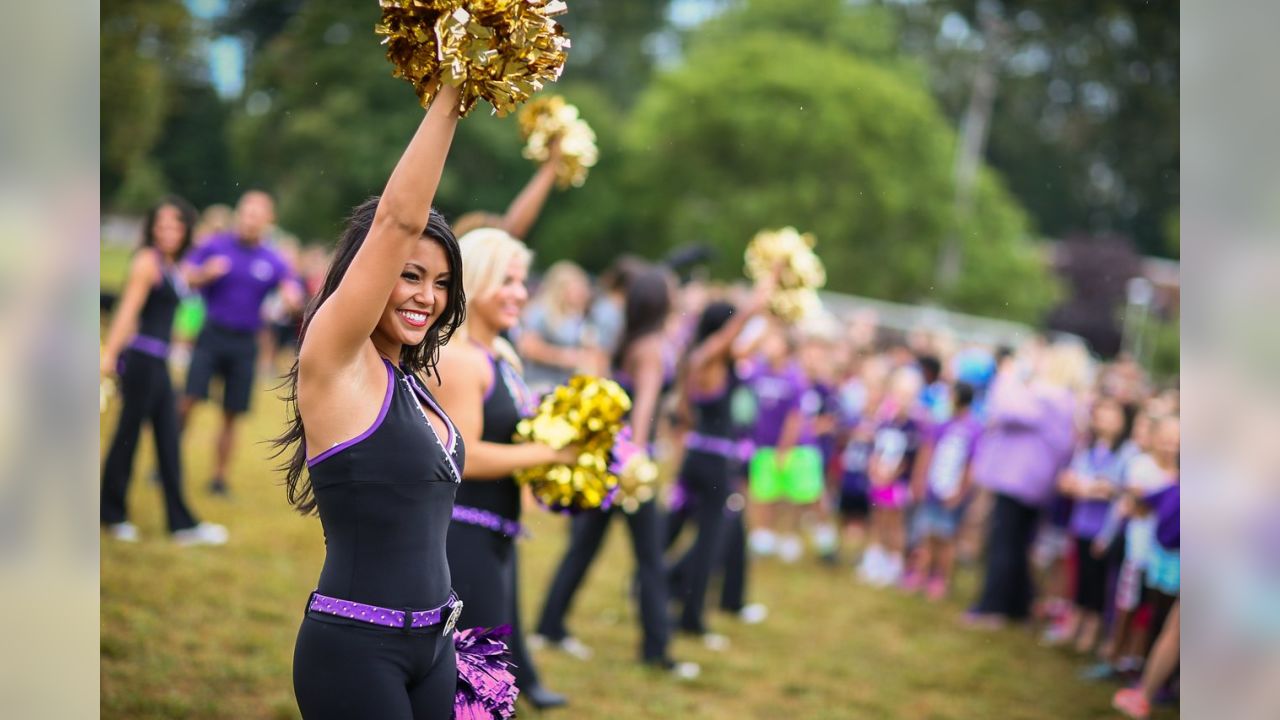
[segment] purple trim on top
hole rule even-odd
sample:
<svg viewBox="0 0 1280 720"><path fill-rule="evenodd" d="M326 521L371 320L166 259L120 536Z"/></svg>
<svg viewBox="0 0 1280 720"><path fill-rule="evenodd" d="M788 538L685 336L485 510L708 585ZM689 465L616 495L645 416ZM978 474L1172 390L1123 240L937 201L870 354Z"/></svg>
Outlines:
<svg viewBox="0 0 1280 720"><path fill-rule="evenodd" d="M340 451L350 447L368 438L383 422L388 412L392 399L395 380L391 363L383 358L387 373L387 387L383 403L377 417L371 426L359 435L349 440L337 444L307 461L308 469Z"/></svg>
<svg viewBox="0 0 1280 720"><path fill-rule="evenodd" d="M711 402L723 398L728 391L731 384L727 378L723 385L719 390L704 394L695 392L691 390L689 396L690 401L696 403L702 403Z"/></svg>
<svg viewBox="0 0 1280 720"><path fill-rule="evenodd" d="M483 402L488 402L492 396L497 385L500 379L498 361L493 355L486 352L487 357L490 361L491 375L491 381L484 395Z"/></svg>
<svg viewBox="0 0 1280 720"><path fill-rule="evenodd" d="M691 450L696 450L733 459L746 460L750 458L755 448L754 443L748 439L739 440L703 435L696 432L688 432L685 437L685 447Z"/></svg>
<svg viewBox="0 0 1280 720"><path fill-rule="evenodd" d="M420 386L415 376L406 373L405 377L409 379L409 385L422 401L426 402L437 415L444 421L448 434L448 441L442 444L445 456L453 475L455 482L462 483L461 472L454 459L453 454L456 450L457 432L449 417L424 388ZM424 415L424 420L435 437L439 442L439 437L434 427Z"/></svg>
<svg viewBox="0 0 1280 720"><path fill-rule="evenodd" d="M128 348L159 359L167 359L169 351L169 343L158 338L144 335L137 335L129 343Z"/></svg>

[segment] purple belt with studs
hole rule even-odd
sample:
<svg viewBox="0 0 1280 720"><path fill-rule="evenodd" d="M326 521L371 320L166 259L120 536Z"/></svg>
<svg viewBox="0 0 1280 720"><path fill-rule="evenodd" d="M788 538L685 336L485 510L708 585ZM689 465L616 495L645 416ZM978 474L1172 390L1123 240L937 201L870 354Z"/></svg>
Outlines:
<svg viewBox="0 0 1280 720"><path fill-rule="evenodd" d="M455 593L451 592L445 604L437 608L427 610L415 611L408 609L399 610L334 598L312 592L307 608L312 611L390 628L408 629L429 627L440 623L448 611L448 616L441 634L447 635L453 630L462 611L463 603Z"/></svg>
<svg viewBox="0 0 1280 720"><path fill-rule="evenodd" d="M528 535L527 531L519 522L505 518L495 513L474 507L455 505L452 512L452 519L458 522L484 528L511 538L515 538Z"/></svg>

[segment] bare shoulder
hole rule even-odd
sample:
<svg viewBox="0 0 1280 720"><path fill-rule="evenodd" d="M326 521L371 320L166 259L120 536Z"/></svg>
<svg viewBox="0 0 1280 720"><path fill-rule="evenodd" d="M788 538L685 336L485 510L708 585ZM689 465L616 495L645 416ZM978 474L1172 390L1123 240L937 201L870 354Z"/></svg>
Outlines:
<svg viewBox="0 0 1280 720"><path fill-rule="evenodd" d="M441 348L436 371L429 379L430 387L434 389L449 386L448 390L482 387L487 383L489 368L488 358L482 349L472 343L455 341Z"/></svg>
<svg viewBox="0 0 1280 720"><path fill-rule="evenodd" d="M135 254L130 264L130 276L145 278L149 283L159 278L161 265L158 257L158 253L151 248L143 248Z"/></svg>

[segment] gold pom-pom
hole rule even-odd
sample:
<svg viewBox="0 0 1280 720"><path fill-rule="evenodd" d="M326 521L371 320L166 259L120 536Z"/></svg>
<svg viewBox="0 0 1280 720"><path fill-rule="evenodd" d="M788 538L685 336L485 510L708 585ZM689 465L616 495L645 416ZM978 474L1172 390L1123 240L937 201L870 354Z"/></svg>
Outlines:
<svg viewBox="0 0 1280 720"><path fill-rule="evenodd" d="M634 513L642 503L652 500L657 495L658 465L643 452L638 452L629 459L618 472L619 499L618 504L626 513Z"/></svg>
<svg viewBox="0 0 1280 720"><path fill-rule="evenodd" d="M100 414L105 413L108 409L112 400L118 393L116 382L113 378L105 377L100 379Z"/></svg>
<svg viewBox="0 0 1280 720"><path fill-rule="evenodd" d="M412 83L425 109L436 92L436 80L459 88L459 111L464 117L481 98L490 103L499 117L511 112L545 84L559 78L570 43L561 26L551 18L568 10L563 0L380 0L382 16L375 30L387 47L387 57L395 67L393 74Z"/></svg>
<svg viewBox="0 0 1280 720"><path fill-rule="evenodd" d="M778 287L770 303L771 312L794 323L821 311L821 303L816 291L826 284L825 268L814 250L816 239L811 233L800 234L794 227L786 227L780 230L765 230L758 232L748 245L745 254L745 268L747 276L753 280L765 277L772 272L778 271Z"/></svg>
<svg viewBox="0 0 1280 720"><path fill-rule="evenodd" d="M618 478L610 468L611 453L631 405L630 398L616 382L602 378L578 375L543 398L536 415L521 421L517 427L516 440L544 443L558 449L574 445L581 450L576 465L546 465L516 471L515 478L518 483L528 484L536 498L548 508L559 511L574 511L598 508L613 498L618 489Z"/></svg>
<svg viewBox="0 0 1280 720"><path fill-rule="evenodd" d="M557 186L562 190L571 186L580 187L584 184L589 169L595 165L598 159L595 133L587 123L580 118L577 107L567 103L562 96L549 96L534 99L523 107L518 116L522 136L526 143L523 153L525 158L541 163L550 158L550 145L558 140L561 157L557 172Z"/></svg>

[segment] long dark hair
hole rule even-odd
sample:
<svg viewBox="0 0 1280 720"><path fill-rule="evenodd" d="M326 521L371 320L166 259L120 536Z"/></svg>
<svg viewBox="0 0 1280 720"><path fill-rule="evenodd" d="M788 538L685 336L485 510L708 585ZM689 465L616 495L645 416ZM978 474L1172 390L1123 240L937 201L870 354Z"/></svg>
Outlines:
<svg viewBox="0 0 1280 720"><path fill-rule="evenodd" d="M399 364L406 373L425 372L428 376L435 375L440 346L446 344L465 319L465 298L463 288L462 261L459 245L447 221L438 211L432 208L423 237L441 244L448 259L450 274L448 282L446 307L429 329L423 341L416 345L402 347ZM297 407L298 363L296 359L282 383L289 418L285 432L273 441L277 456L286 455L287 459L281 468L286 474L287 497L291 505L304 515L313 513L317 507L309 478L303 478L307 457L304 426ZM305 311L298 340L299 348L304 341L308 327L316 312L338 288L354 258L368 235L380 199L375 195L354 208L335 248L333 258L319 293L309 302Z"/></svg>
<svg viewBox="0 0 1280 720"><path fill-rule="evenodd" d="M662 331L672 305L669 271L656 266L648 266L636 272L627 284L624 328L612 359L613 368L621 369L631 347L637 340L652 333Z"/></svg>
<svg viewBox="0 0 1280 720"><path fill-rule="evenodd" d="M186 200L178 195L171 194L165 196L148 210L144 220L142 231L142 238L140 248L151 248L155 247L154 227L159 211L165 207L173 207L179 211L180 219L184 226L183 239L175 255L174 260L181 259L190 247L193 238L194 228L197 221L197 213L193 206Z"/></svg>

